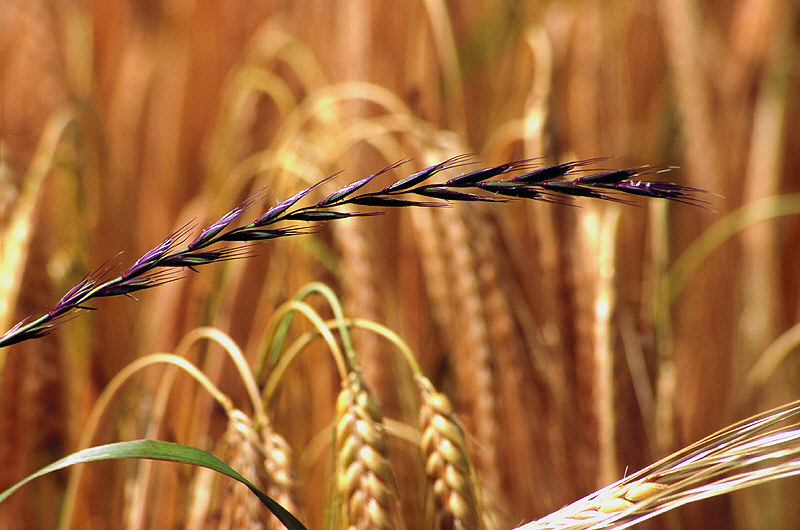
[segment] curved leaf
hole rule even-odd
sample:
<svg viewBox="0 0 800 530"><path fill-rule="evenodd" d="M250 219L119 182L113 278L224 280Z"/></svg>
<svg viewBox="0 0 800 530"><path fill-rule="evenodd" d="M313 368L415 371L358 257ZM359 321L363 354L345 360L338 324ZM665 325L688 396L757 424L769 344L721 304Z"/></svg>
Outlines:
<svg viewBox="0 0 800 530"><path fill-rule="evenodd" d="M104 445L85 449L71 454L39 470L20 481L0 494L0 502L2 502L18 489L34 479L44 475L76 464L96 461L125 458L141 458L177 462L208 468L228 476L242 483L249 488L274 515L290 530L305 530L304 526L289 512L273 499L262 492L251 482L213 455L201 449L183 445L155 440L135 440Z"/></svg>

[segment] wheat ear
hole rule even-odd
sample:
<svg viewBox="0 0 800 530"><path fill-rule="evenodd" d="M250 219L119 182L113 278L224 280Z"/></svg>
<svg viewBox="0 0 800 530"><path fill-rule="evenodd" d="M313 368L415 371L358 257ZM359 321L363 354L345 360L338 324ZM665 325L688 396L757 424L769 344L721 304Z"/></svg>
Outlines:
<svg viewBox="0 0 800 530"><path fill-rule="evenodd" d="M299 517L306 511L298 493L298 486L296 474L293 465L293 453L287 441L281 436L274 432L270 425L262 425L259 430L261 443L259 447L263 461L263 465L268 477L268 481L266 493L294 515ZM270 528L276 529L283 528L283 524L274 517L270 517Z"/></svg>
<svg viewBox="0 0 800 530"><path fill-rule="evenodd" d="M250 418L240 411L234 410L230 415L229 425L225 435L225 443L229 452L228 461L245 476L262 485L266 482L263 469L260 468L261 460L258 447L259 443L258 436L252 427ZM259 507L260 503L253 496L247 488L238 483L226 482L220 501L220 518L216 526L221 529L250 528L262 529L268 527L267 514Z"/></svg>
<svg viewBox="0 0 800 530"><path fill-rule="evenodd" d="M425 464L425 473L432 489L435 505L435 515L434 528L445 530L466 530L484 528L479 512L477 484L467 450L463 431L454 413L449 399L443 394L436 392L430 381L422 375L417 375L415 379L422 399L420 414L421 441L420 446Z"/></svg>
<svg viewBox="0 0 800 530"><path fill-rule="evenodd" d="M298 500L296 480L292 468L292 456L288 444L267 425L257 426L252 419L239 410L233 410L229 416L229 424L223 441L228 455L227 460L246 477L263 487L267 494L296 516L300 517L303 512L301 504ZM220 516L216 528L264 528L275 530L284 528L283 524L272 515L264 511L263 507L248 489L237 483L230 483L222 495L220 502Z"/></svg>
<svg viewBox="0 0 800 530"><path fill-rule="evenodd" d="M357 373L352 373L344 385L337 399L336 408L336 440L335 445L336 457L337 491L340 502L340 523L342 527L352 529L384 529L389 530L402 527L396 483L389 458L389 452L381 414L378 404L372 397Z"/></svg>
<svg viewBox="0 0 800 530"><path fill-rule="evenodd" d="M800 474L800 422L796 419L800 414L800 400L736 423L629 476L534 522L521 526L519 530L550 530L559 529L582 530L609 528L627 528L650 518L688 503L734 491L765 482Z"/></svg>

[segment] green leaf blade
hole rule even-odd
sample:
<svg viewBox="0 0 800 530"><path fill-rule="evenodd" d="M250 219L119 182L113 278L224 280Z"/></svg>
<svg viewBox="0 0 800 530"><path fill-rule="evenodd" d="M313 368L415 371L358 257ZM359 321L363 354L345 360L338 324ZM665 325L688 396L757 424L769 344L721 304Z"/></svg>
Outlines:
<svg viewBox="0 0 800 530"><path fill-rule="evenodd" d="M247 486L272 513L290 530L306 530L303 524L277 502L263 492L251 482L215 456L201 449L183 445L155 440L135 440L98 446L75 452L39 470L23 479L0 494L0 502L2 502L18 489L29 482L46 474L66 468L76 464L106 460L129 458L139 458L183 463L207 468L225 475L238 481Z"/></svg>

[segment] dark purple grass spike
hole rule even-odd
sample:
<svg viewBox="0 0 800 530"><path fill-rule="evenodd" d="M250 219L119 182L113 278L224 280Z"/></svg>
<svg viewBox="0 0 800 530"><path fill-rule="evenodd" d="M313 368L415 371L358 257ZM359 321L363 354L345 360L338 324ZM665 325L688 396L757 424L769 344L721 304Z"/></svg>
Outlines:
<svg viewBox="0 0 800 530"><path fill-rule="evenodd" d="M241 241L245 242L252 241L260 241L296 235L308 234L310 232L304 229L292 227L269 229L249 228L243 227L224 234L220 239L222 241Z"/></svg>
<svg viewBox="0 0 800 530"><path fill-rule="evenodd" d="M441 171L452 168L468 165L475 156L471 154L463 154L451 158L440 163L426 168L394 183L384 189L382 193L396 193L407 190L427 180L435 174Z"/></svg>
<svg viewBox="0 0 800 530"><path fill-rule="evenodd" d="M444 203L420 201L390 197L386 197L369 194L365 194L348 200L349 203L359 205L375 207L435 207L444 206Z"/></svg>
<svg viewBox="0 0 800 530"><path fill-rule="evenodd" d="M341 189L315 206L293 207L299 200L334 177L330 176L272 207L252 223L232 230L229 225L257 200L255 194L207 228L184 249L174 249L187 238L190 227L186 224L140 258L120 276L104 281L111 268L102 267L79 282L49 312L35 319L25 319L0 337L0 347L47 335L55 326L76 315L80 309L92 310L87 304L92 298L122 295L131 297L134 292L159 286L179 279L180 268L248 257L250 244L215 250L201 250L221 242L253 242L313 232L310 228L290 227L267 229L265 225L281 221L328 221L357 216L377 215L382 212L357 213L332 211L332 207L352 204L370 207L415 206L445 206L450 201L477 201L500 202L515 198L529 199L571 206L573 197L586 197L631 204L618 198L617 194L638 195L669 200L706 209L711 203L700 198L705 190L663 182L632 179L667 169L656 166L645 166L633 169L594 171L581 168L601 159L575 161L532 170L532 161L524 160L470 172L450 180L444 184L424 184L433 174L470 163L473 155L461 155L429 167L376 192L352 195L377 176L400 165L402 161L394 164L375 174ZM490 179L513 170L524 173L503 181ZM403 194L429 197L443 202L431 202L401 198ZM458 188L475 187L481 194L468 193Z"/></svg>
<svg viewBox="0 0 800 530"><path fill-rule="evenodd" d="M316 205L320 207L324 207L341 200L355 192L380 175L394 169L407 162L407 159L403 159L390 165L375 173L369 176L351 184L331 194Z"/></svg>
<svg viewBox="0 0 800 530"><path fill-rule="evenodd" d="M594 185L597 184L606 184L617 183L621 181L629 179L635 176L643 174L643 172L652 168L650 167L644 167L640 168L635 168L602 172L576 178L571 181L578 184Z"/></svg>
<svg viewBox="0 0 800 530"><path fill-rule="evenodd" d="M47 314L51 317L57 317L69 311L74 308L76 303L88 293L95 286L96 282L94 278L91 275L87 276L65 294L61 299Z"/></svg>
<svg viewBox="0 0 800 530"><path fill-rule="evenodd" d="M228 261L248 257L252 255L247 246L238 246L219 250L187 252L170 256L161 261L160 266L167 267L192 267L206 264L214 262Z"/></svg>
<svg viewBox="0 0 800 530"><path fill-rule="evenodd" d="M134 292L159 286L178 280L181 277L175 273L178 271L167 271L156 273L150 276L144 276L127 279L119 283L101 287L100 289L95 292L94 297L107 297L121 295L129 295Z"/></svg>
<svg viewBox="0 0 800 530"><path fill-rule="evenodd" d="M472 201L495 202L502 202L506 199L490 196L485 196L456 191L443 186L430 185L414 189L409 191L412 193L434 198L450 201Z"/></svg>
<svg viewBox="0 0 800 530"><path fill-rule="evenodd" d="M326 221L342 219L347 217L366 216L378 215L378 212L366 212L362 213L344 212L339 212L323 210L315 210L303 210L291 213L285 216L285 220L318 221Z"/></svg>
<svg viewBox="0 0 800 530"><path fill-rule="evenodd" d="M526 159L503 164L494 167L476 170L451 179L446 181L445 185L455 187L468 187L505 173L512 171L531 168L533 164L533 159Z"/></svg>
<svg viewBox="0 0 800 530"><path fill-rule="evenodd" d="M301 199L313 190L319 187L337 176L340 172L334 173L336 174L331 175L311 186L297 193L288 199L282 201L270 209L264 214L256 219L253 223L254 226L263 226L275 221L282 214Z"/></svg>
<svg viewBox="0 0 800 530"><path fill-rule="evenodd" d="M173 233L154 248L147 252L141 257L127 270L121 275L123 279L126 279L140 275L157 266L160 259L169 251L181 243L185 238L191 227L191 223L187 223Z"/></svg>
<svg viewBox="0 0 800 530"><path fill-rule="evenodd" d="M567 162L533 170L511 178L508 180L515 182L523 182L531 184L535 184L563 177L575 169L584 166L592 164L605 159L606 158L594 158L582 160Z"/></svg>
<svg viewBox="0 0 800 530"><path fill-rule="evenodd" d="M648 181L623 181L618 183L603 185L604 187L628 194L637 195L654 198L660 198L705 209L710 211L711 202L700 198L696 195L708 193L706 190L664 182Z"/></svg>
<svg viewBox="0 0 800 530"><path fill-rule="evenodd" d="M533 188L527 184L507 181L491 181L478 183L477 187L488 192L494 193L510 197L538 200L543 200L546 196L542 191Z"/></svg>
<svg viewBox="0 0 800 530"><path fill-rule="evenodd" d="M247 199L238 206L227 213L218 220L203 230L199 236L189 243L188 250L195 250L205 246L212 242L214 237L216 236L226 228L246 210L259 200L259 196L263 190L262 188Z"/></svg>
<svg viewBox="0 0 800 530"><path fill-rule="evenodd" d="M586 187L575 184L572 182L554 181L552 182L545 182L538 184L538 185L547 190L562 194L580 197L587 197L627 204L629 202L607 195L603 194Z"/></svg>

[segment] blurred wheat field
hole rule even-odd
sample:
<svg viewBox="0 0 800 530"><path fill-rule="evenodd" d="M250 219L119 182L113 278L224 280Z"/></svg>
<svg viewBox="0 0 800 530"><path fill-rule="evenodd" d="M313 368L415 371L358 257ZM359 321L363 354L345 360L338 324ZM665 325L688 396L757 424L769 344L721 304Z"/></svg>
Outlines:
<svg viewBox="0 0 800 530"><path fill-rule="evenodd" d="M800 117L799 4L775 0L630 2L626 1L341 2L102 2L3 0L0 7L0 319L3 331L27 315L45 310L89 272L107 264L118 271L192 218L203 227L263 186L270 205L342 169L341 186L407 157L410 172L461 153L477 153L486 165L539 156L553 162L601 157L600 167L677 166L666 179L716 192L715 212L638 200L637 207L577 200L580 209L542 203L462 204L451 208L406 210L330 223L312 235L260 244L250 259L215 264L132 299L109 299L47 336L2 350L0 489L79 447L82 432L98 396L127 364L153 352L172 352L191 329L209 325L229 335L253 364L263 348L265 330L276 309L311 281L325 281L342 300L345 316L383 323L408 342L428 379L453 402L483 490L482 507L499 529L536 519L738 419L798 398L797 324L800 318L800 139L791 124ZM322 528L330 518L331 430L342 382L324 344L314 342L289 367L267 405L272 427L292 448L309 528ZM73 528L252 527L224 511L198 516L188 499L198 480L190 469L172 464L152 466L149 487L134 463L86 465L72 511ZM213 450L243 465L254 456L228 451L237 439L220 407L187 378L163 396L163 370L155 368L131 379L106 413L91 443L136 439L153 432L152 411L167 403L155 437ZM800 515L797 479L787 479L681 508L648 524L658 528L793 528ZM415 379L386 342L367 330L352 331L365 380L386 418L416 426ZM0 528L56 528L66 492L67 473L40 478L0 505ZM388 442L406 527L424 529L428 522L420 456L407 439L389 435ZM220 347L201 342L187 354L238 406L247 407L247 393ZM311 329L298 320L293 337ZM406 175L395 169L381 183ZM310 298L326 319L330 310Z"/></svg>

